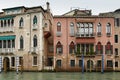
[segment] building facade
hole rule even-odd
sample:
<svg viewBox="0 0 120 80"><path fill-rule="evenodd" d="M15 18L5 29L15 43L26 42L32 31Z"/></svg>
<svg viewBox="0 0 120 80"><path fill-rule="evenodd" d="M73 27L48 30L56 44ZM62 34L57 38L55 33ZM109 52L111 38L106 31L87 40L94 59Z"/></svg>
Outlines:
<svg viewBox="0 0 120 80"><path fill-rule="evenodd" d="M110 17L114 17L114 22L115 20L114 25L114 46L115 60L115 69L116 71L120 71L120 56L119 58L120 52L119 54L120 50L120 41L119 43L120 35L120 9L118 9L114 11L113 12L101 13L98 15L105 17L105 16Z"/></svg>
<svg viewBox="0 0 120 80"><path fill-rule="evenodd" d="M51 48L51 53L52 54L48 55L49 51L48 52L49 46L53 46L53 40L52 28L53 18L51 13L50 11L49 4L47 1L47 9L43 9L41 6L31 7L24 7L24 6L9 8L3 9L3 12L0 13L0 55L2 58L1 63L3 71L4 70L16 70L16 65L20 69L22 65L24 70L36 71L40 71L44 69L45 67L50 66L52 67L53 63L52 61L53 59L52 49Z"/></svg>
<svg viewBox="0 0 120 80"><path fill-rule="evenodd" d="M82 70L82 66L84 66L84 70L87 71L101 71L102 67L102 64L104 64L104 69L107 70L114 70L114 64L115 62L113 50L114 46L114 18L112 17L103 17L91 15L91 10L79 10L75 9L63 15L58 16L54 16L54 57L55 55L54 63L55 69L58 71L80 71ZM84 60L83 62L82 56L83 54ZM102 56L104 57L102 60Z"/></svg>

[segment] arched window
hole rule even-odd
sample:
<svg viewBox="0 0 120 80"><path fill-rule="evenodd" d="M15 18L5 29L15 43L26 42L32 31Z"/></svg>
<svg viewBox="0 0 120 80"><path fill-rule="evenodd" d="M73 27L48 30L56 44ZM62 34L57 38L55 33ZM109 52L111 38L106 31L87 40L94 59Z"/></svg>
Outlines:
<svg viewBox="0 0 120 80"><path fill-rule="evenodd" d="M70 54L74 54L75 52L75 45L73 41L72 41L69 46L69 52Z"/></svg>
<svg viewBox="0 0 120 80"><path fill-rule="evenodd" d="M33 19L33 24L37 24L37 19L36 14Z"/></svg>
<svg viewBox="0 0 120 80"><path fill-rule="evenodd" d="M22 27L24 26L24 21L22 17L21 18L19 22L19 26Z"/></svg>
<svg viewBox="0 0 120 80"><path fill-rule="evenodd" d="M37 47L37 37L38 36L34 35L33 40L33 47Z"/></svg>
<svg viewBox="0 0 120 80"><path fill-rule="evenodd" d="M103 47L101 43L102 42L98 42L96 46L96 53L99 54L103 54Z"/></svg>
<svg viewBox="0 0 120 80"><path fill-rule="evenodd" d="M15 25L14 24L14 19L12 19L11 22L11 26Z"/></svg>
<svg viewBox="0 0 120 80"><path fill-rule="evenodd" d="M20 49L23 49L24 47L24 40L22 35L20 38Z"/></svg>
<svg viewBox="0 0 120 80"><path fill-rule="evenodd" d="M106 27L106 31L108 37L109 36L111 35L111 24L109 22Z"/></svg>
<svg viewBox="0 0 120 80"><path fill-rule="evenodd" d="M107 54L112 54L113 53L112 50L113 52L113 47L110 42L107 42L106 47L105 45L106 53Z"/></svg>
<svg viewBox="0 0 120 80"><path fill-rule="evenodd" d="M61 32L61 23L59 21L57 24L57 32Z"/></svg>
<svg viewBox="0 0 120 80"><path fill-rule="evenodd" d="M72 21L70 24L70 36L74 36L74 23Z"/></svg>
<svg viewBox="0 0 120 80"><path fill-rule="evenodd" d="M102 29L102 27L100 23L97 25L97 34L98 36L101 35Z"/></svg>
<svg viewBox="0 0 120 80"><path fill-rule="evenodd" d="M3 21L1 19L1 27L3 27Z"/></svg>
<svg viewBox="0 0 120 80"><path fill-rule="evenodd" d="M57 54L62 53L63 53L63 48L61 43L59 41L56 46L56 52Z"/></svg>

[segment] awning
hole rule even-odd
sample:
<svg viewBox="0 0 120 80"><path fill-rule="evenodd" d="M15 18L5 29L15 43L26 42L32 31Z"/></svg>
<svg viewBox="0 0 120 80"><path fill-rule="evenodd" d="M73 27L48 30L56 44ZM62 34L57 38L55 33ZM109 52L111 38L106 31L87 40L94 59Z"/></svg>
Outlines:
<svg viewBox="0 0 120 80"><path fill-rule="evenodd" d="M7 20L12 19L16 16L7 16L3 17L0 17L0 20Z"/></svg>
<svg viewBox="0 0 120 80"><path fill-rule="evenodd" d="M13 35L11 36L0 36L0 40L11 40L15 39L15 36Z"/></svg>

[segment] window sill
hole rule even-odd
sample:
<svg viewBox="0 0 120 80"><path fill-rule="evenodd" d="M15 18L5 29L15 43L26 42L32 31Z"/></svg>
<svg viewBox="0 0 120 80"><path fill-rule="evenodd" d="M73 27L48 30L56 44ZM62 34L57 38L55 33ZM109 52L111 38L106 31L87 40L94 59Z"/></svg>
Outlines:
<svg viewBox="0 0 120 80"><path fill-rule="evenodd" d="M33 67L37 67L39 65L32 65Z"/></svg>

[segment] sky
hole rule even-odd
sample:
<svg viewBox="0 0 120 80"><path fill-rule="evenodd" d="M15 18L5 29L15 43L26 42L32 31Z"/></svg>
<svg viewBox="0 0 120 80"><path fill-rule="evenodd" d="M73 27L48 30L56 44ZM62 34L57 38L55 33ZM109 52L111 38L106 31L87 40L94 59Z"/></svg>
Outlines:
<svg viewBox="0 0 120 80"><path fill-rule="evenodd" d="M85 9L92 10L92 14L94 15L98 15L100 13L113 11L120 8L120 0L4 0L0 0L0 11L2 11L1 9L20 6L30 7L37 6L41 6L45 7L47 1L50 3L50 7L53 14L54 15L61 15L65 13L71 11L69 10L77 8L81 9Z"/></svg>

